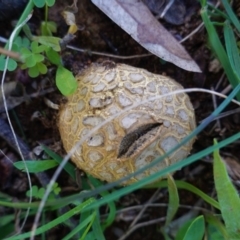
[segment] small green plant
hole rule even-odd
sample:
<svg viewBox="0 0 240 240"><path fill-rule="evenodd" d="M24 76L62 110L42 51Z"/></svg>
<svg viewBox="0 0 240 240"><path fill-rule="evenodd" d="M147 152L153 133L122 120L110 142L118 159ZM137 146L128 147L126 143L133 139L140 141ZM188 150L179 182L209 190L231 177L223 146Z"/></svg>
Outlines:
<svg viewBox="0 0 240 240"><path fill-rule="evenodd" d="M17 63L14 59L10 58L9 59L7 67L7 70L10 71L14 71L17 67ZM0 71L3 71L5 67L6 63L6 56L2 55L0 55Z"/></svg>
<svg viewBox="0 0 240 240"><path fill-rule="evenodd" d="M46 6L51 7L55 4L55 0L33 0L33 4L34 3L36 7L41 8L45 6L46 4Z"/></svg>
<svg viewBox="0 0 240 240"><path fill-rule="evenodd" d="M51 21L44 21L42 22L41 23L41 35L46 36L52 36L54 35L52 34L57 32L57 26L55 22Z"/></svg>
<svg viewBox="0 0 240 240"><path fill-rule="evenodd" d="M27 37L22 38L18 36L14 41L12 51L13 51L19 54L19 58L17 60L15 59L9 58L7 68L9 71L13 71L19 66L24 70L28 70L28 75L33 78L37 77L41 74L46 74L50 65L56 65L57 69L56 80L56 84L60 92L64 95L69 95L73 93L77 88L77 84L72 72L68 70L63 66L60 54L58 53L61 51L60 42L61 39L52 35L56 32L56 23L47 20L48 12L48 7L54 6L55 0L33 0L35 1L30 1L26 9L29 11L23 13L25 17L28 14L34 6L39 7L45 7L45 21L42 22L40 27L42 35L38 36L33 36L28 26L26 24L23 29ZM0 70L3 71L6 64L6 56L2 55L0 57Z"/></svg>
<svg viewBox="0 0 240 240"><path fill-rule="evenodd" d="M28 190L25 196L30 197L32 191L32 196L33 197L37 199L40 199L40 201L43 197L45 193L46 189L44 188L38 188L38 186L34 185L33 187L32 185L32 190L33 191ZM56 195L57 197L61 190L61 189L58 185L58 183L54 183L53 187L49 196L49 200L54 199L55 199Z"/></svg>
<svg viewBox="0 0 240 240"><path fill-rule="evenodd" d="M31 44L30 49L25 47L21 49L21 58L22 58L24 63L21 65L21 69L28 69L28 72L29 76L34 78L35 77L39 76L39 74L46 74L47 72L47 68L45 64L43 63L44 61L44 55L42 54L41 53L46 50L44 45L38 45L38 42L34 41Z"/></svg>

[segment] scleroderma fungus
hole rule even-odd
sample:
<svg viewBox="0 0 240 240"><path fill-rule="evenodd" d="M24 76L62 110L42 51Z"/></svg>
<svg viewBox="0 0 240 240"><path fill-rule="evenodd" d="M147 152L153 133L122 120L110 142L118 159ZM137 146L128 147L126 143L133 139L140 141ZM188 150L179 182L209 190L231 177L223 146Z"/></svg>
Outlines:
<svg viewBox="0 0 240 240"><path fill-rule="evenodd" d="M146 100L169 93L175 90L182 90L182 86L172 79L165 76L153 74L145 70L122 64L118 64L108 67L97 64L92 64L89 68L80 73L77 77L78 85L77 91L69 97L67 103L60 108L59 125L61 137L65 149L68 153L79 141L95 127L103 123L106 119L113 118L110 122L102 126L78 148L71 157L76 166L95 177L110 182L115 181L145 166L158 157L169 151L187 136L188 136L195 127L195 117L192 105L187 94L183 93L174 94L147 102ZM130 184L158 171L186 157L189 153L195 140L191 140L163 161L148 170L123 183ZM128 108L140 103L143 103L131 109Z"/></svg>

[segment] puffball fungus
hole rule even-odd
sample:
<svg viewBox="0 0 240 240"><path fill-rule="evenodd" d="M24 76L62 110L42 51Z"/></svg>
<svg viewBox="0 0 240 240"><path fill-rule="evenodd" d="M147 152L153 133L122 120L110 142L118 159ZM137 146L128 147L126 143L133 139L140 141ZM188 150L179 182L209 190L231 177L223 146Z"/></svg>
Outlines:
<svg viewBox="0 0 240 240"><path fill-rule="evenodd" d="M64 148L68 152L83 138L94 128L101 126L79 146L71 157L76 166L95 177L108 182L112 182L128 175L145 166L158 157L166 153L192 132L195 127L195 117L193 107L187 94L183 93L173 94L160 98L156 98L174 91L183 89L181 85L169 77L153 74L145 70L122 64L114 64L114 66L106 66L98 64L92 64L90 67L80 73L76 78L78 82L78 87L76 92L72 95L68 97L67 103L60 108L59 123L60 133ZM193 139L153 167L124 182L124 185L133 183L170 165L185 158L189 153L195 140ZM107 120L111 120L104 125L100 125Z"/></svg>

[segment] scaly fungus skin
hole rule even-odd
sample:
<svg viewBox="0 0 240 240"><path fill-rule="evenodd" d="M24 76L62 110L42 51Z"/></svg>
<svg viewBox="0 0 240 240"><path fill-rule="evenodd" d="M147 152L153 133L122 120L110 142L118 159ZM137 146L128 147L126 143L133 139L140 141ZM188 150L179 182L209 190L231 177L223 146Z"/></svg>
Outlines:
<svg viewBox="0 0 240 240"><path fill-rule="evenodd" d="M89 137L83 143L74 153L71 158L77 167L99 179L109 182L115 181L145 166L153 160L167 152L193 131L195 127L195 117L192 105L187 94L183 93L172 95L146 102L146 100L169 93L176 90L183 89L181 85L169 77L153 74L145 70L122 64L117 64L113 66L106 66L98 64L92 64L89 68L80 73L76 78L78 82L78 89L74 94L68 97L67 103L60 108L59 119L59 129L64 148L68 152L85 136L94 128L101 125L106 120L111 120L102 126ZM194 140L192 140L182 147L163 161L152 168L123 183L124 185L133 183L170 165L186 157L189 153L192 147ZM142 103L141 105L134 107L137 103Z"/></svg>

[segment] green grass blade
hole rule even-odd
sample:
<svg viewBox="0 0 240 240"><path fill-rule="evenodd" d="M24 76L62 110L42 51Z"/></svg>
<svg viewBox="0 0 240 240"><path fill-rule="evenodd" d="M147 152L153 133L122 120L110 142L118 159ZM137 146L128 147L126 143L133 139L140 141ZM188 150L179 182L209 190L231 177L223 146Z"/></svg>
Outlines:
<svg viewBox="0 0 240 240"><path fill-rule="evenodd" d="M209 10L209 12L208 12L211 17L217 17L219 20L219 17L221 17L225 19L229 19L228 15L224 12L222 11L218 8L213 5L210 4L207 6ZM218 25L219 23L222 27L222 23L217 22ZM205 4L204 6L206 6Z"/></svg>
<svg viewBox="0 0 240 240"><path fill-rule="evenodd" d="M240 201L239 196L228 175L225 164L222 160L218 150L214 150L214 180L217 193L218 199L220 205L222 216L224 220L229 237L229 239L240 239ZM216 140L215 143L216 145Z"/></svg>
<svg viewBox="0 0 240 240"><path fill-rule="evenodd" d="M50 222L38 228L37 229L35 233L37 235L41 234L49 230L58 225L63 223L70 218L76 214L80 212L87 206L96 200L92 198L85 201L85 202L72 209L66 213ZM31 232L27 232L22 234L7 238L5 239L8 240L16 240L23 239L27 238L31 236Z"/></svg>
<svg viewBox="0 0 240 240"><path fill-rule="evenodd" d="M105 240L105 239L102 228L100 224L99 218L95 218L95 219L92 226L93 231L92 233L95 237L94 239L101 240ZM90 239L92 240L92 239L94 238Z"/></svg>
<svg viewBox="0 0 240 240"><path fill-rule="evenodd" d="M235 87L240 83L239 78L234 72L232 68L225 50L217 34L216 30L213 25L208 16L207 13L206 7L204 8L202 8L201 13L202 18L204 22L206 29L208 33L209 41L211 45L212 49L218 58L221 63L224 70L232 86ZM237 97L239 101L240 99L240 93L238 91Z"/></svg>
<svg viewBox="0 0 240 240"><path fill-rule="evenodd" d="M176 179L175 183L178 189L182 189L187 190L195 194L201 198L206 202L217 209L220 209L219 203L214 199L210 197L210 196L206 194L196 187L189 183L183 181L177 180ZM163 180L159 182L156 182L152 184L145 186L145 188L158 188L167 187L168 185L167 181L165 180Z"/></svg>
<svg viewBox="0 0 240 240"><path fill-rule="evenodd" d="M229 59L231 65L233 70L239 78L240 80L240 59L239 52L233 30L228 21L224 24L224 31L225 43L227 52Z"/></svg>
<svg viewBox="0 0 240 240"><path fill-rule="evenodd" d="M96 218L96 211L94 211L94 212L91 217L92 217L90 223L89 221L88 225L80 239L80 240L84 240L86 237L86 236L90 229L93 223Z"/></svg>
<svg viewBox="0 0 240 240"><path fill-rule="evenodd" d="M179 207L179 197L177 188L173 178L171 175L168 175L168 179L167 182L168 184L169 200L167 212L166 221L165 226L168 226L174 217Z"/></svg>
<svg viewBox="0 0 240 240"><path fill-rule="evenodd" d="M91 209L90 211L86 211L84 212L80 215L80 219L79 222L81 223L87 218L88 218L89 215L90 217L93 212ZM83 234L84 234L85 230L84 228L80 228L78 231L78 235L76 236L75 237L79 239Z"/></svg>
<svg viewBox="0 0 240 240"><path fill-rule="evenodd" d="M239 33L240 31L240 23L236 15L233 11L231 7L231 6L227 0L221 0L222 3L229 17L233 24L236 28L238 31Z"/></svg>
<svg viewBox="0 0 240 240"><path fill-rule="evenodd" d="M44 151L51 157L59 164L62 162L62 157L57 154L50 149L43 145L41 145ZM64 167L64 169L71 177L75 182L76 179L76 173L75 168L72 164L68 162Z"/></svg>
<svg viewBox="0 0 240 240"><path fill-rule="evenodd" d="M207 0L200 0L200 4L203 6L206 6L207 2Z"/></svg>
<svg viewBox="0 0 240 240"><path fill-rule="evenodd" d="M205 219L205 220L208 224L210 226L215 227L216 231L217 229L218 231L221 236L221 238L219 239L228 240L228 236L227 233L226 228L222 222L223 221L220 221L218 217L217 217L212 214L210 214L206 213L205 215L204 213Z"/></svg>
<svg viewBox="0 0 240 240"><path fill-rule="evenodd" d="M107 219L106 219L102 225L103 230L105 229L113 223L115 219L116 215L116 207L114 201L109 201L111 202L108 202L109 211ZM102 182L95 178L89 175L88 174L88 178L92 185L96 188L103 185ZM104 196L107 197L110 193L108 191L104 191L100 193L104 198Z"/></svg>
<svg viewBox="0 0 240 240"><path fill-rule="evenodd" d="M202 240L204 235L205 228L204 224L204 220L203 216L200 216L193 220L193 221L190 225L183 239L184 240Z"/></svg>
<svg viewBox="0 0 240 240"><path fill-rule="evenodd" d="M176 238L175 236L174 240L183 240L184 236L185 236L187 231L193 220L193 219L189 220L188 220L182 223L182 224L178 230L176 234Z"/></svg>
<svg viewBox="0 0 240 240"><path fill-rule="evenodd" d="M65 236L62 240L66 240L73 239L74 236L83 229L86 228L84 232L83 230L83 235L82 235L80 239L85 239L83 238L82 237L85 237L86 233L85 234L86 229L88 233L90 227L92 224L92 223L96 216L96 212L95 212L93 213L89 216L87 216L84 220L80 222L80 224L73 229L70 233Z"/></svg>
<svg viewBox="0 0 240 240"><path fill-rule="evenodd" d="M59 165L58 164L55 160L48 160L34 161L28 160L30 161L25 161L25 165L23 161L19 161L14 163L14 166L18 169L22 171L26 171L25 166L27 166L29 173L37 173L45 171L55 167Z"/></svg>

